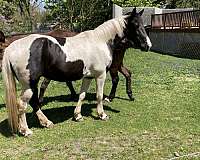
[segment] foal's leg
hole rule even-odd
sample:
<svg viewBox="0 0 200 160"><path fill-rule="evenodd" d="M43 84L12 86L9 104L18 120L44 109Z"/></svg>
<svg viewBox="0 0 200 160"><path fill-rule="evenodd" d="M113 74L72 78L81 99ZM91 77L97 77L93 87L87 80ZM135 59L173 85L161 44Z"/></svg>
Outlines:
<svg viewBox="0 0 200 160"><path fill-rule="evenodd" d="M40 108L39 105L38 92L37 83L33 83L31 89L32 87L33 94L30 101L30 104L33 109L33 110L36 114L38 118L41 125L48 128L53 126L53 123L49 120L48 119L43 113Z"/></svg>
<svg viewBox="0 0 200 160"><path fill-rule="evenodd" d="M44 94L47 88L47 87L49 84L51 80L50 80L46 78L45 77L42 83L40 88L39 99L39 101L40 105L43 101ZM72 82L73 81L66 81L66 85L67 85L71 93L71 98L74 99L76 98L76 93L73 87Z"/></svg>
<svg viewBox="0 0 200 160"><path fill-rule="evenodd" d="M39 100L40 105L43 101L44 93L45 92L47 87L49 84L51 80L50 80L46 78L45 77L42 83L40 88L39 99Z"/></svg>
<svg viewBox="0 0 200 160"><path fill-rule="evenodd" d="M121 67L119 71L125 76L126 80L126 91L130 99L130 100L134 101L134 98L132 94L131 81L131 73L126 67L122 66Z"/></svg>
<svg viewBox="0 0 200 160"><path fill-rule="evenodd" d="M82 121L83 119L81 113L81 109L82 103L85 97L86 93L88 89L92 79L86 78L85 77L82 81L82 84L80 93L78 102L76 107L74 111L74 117L76 121Z"/></svg>
<svg viewBox="0 0 200 160"><path fill-rule="evenodd" d="M19 116L18 114L19 118L19 131L22 135L27 136L31 135L32 133L32 132L28 127L26 119L26 109L28 105L28 103L31 98L33 93L31 89L29 88L24 89L22 90L20 98L18 104L18 108L19 114L18 112Z"/></svg>
<svg viewBox="0 0 200 160"><path fill-rule="evenodd" d="M109 95L105 100L109 101L109 102L113 100L115 96L116 92L116 90L119 80L118 71L114 68L113 70L111 67L110 72L110 73L112 81L112 88Z"/></svg>
<svg viewBox="0 0 200 160"><path fill-rule="evenodd" d="M106 77L106 72L103 73L103 74L96 78L96 89L97 105L97 112L100 118L100 119L105 120L109 119L109 118L105 113L103 107L103 100L102 102L103 98L103 90Z"/></svg>
<svg viewBox="0 0 200 160"><path fill-rule="evenodd" d="M72 81L66 81L66 85L67 85L71 93L71 99L73 99L73 101L76 97L76 91L75 91L73 86Z"/></svg>

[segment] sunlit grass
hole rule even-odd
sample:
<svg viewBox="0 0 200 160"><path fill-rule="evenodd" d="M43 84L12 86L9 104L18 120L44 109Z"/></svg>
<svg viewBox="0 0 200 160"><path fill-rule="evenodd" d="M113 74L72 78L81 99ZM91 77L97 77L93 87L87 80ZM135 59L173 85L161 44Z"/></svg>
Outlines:
<svg viewBox="0 0 200 160"><path fill-rule="evenodd" d="M97 120L95 94L95 83L93 82L83 106L82 111L84 117L84 121L79 123L72 121L73 112L76 102L69 101L69 92L64 83L52 82L49 86L45 95L45 103L42 109L49 119L55 123L54 127L49 129L41 128L36 118L32 113L31 107L29 107L27 115L29 125L33 131L33 136L26 138L20 136L10 137L7 121L6 111L3 99L4 93L2 80L0 80L0 153L0 159L99 159L168 159L180 155L186 155L192 153L200 152L200 111L199 107L200 103L200 71L200 60L183 59L159 54L152 52L143 52L131 49L127 51L124 63L132 72L132 78L133 82L132 86L134 95L136 100L133 102L128 100L125 89L125 79L120 74L120 80L116 96L118 97L111 103L104 103L106 113L111 117L107 122ZM106 81L104 93L108 95L111 85L109 74ZM77 93L82 82L78 81L74 83ZM193 157L194 160L200 157Z"/></svg>

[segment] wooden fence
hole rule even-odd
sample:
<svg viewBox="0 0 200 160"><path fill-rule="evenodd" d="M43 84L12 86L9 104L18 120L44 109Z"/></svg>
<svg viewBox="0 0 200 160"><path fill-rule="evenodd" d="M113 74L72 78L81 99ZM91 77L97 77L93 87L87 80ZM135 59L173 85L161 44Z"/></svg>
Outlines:
<svg viewBox="0 0 200 160"><path fill-rule="evenodd" d="M157 14L151 16L151 25L152 29L187 29L196 28L200 29L200 10L194 10L192 11L175 12L171 13Z"/></svg>

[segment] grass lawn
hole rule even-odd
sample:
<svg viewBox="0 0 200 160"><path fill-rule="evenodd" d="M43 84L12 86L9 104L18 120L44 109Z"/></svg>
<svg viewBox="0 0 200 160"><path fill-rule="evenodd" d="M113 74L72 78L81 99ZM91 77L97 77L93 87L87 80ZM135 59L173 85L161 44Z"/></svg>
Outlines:
<svg viewBox="0 0 200 160"><path fill-rule="evenodd" d="M33 136L26 138L19 136L11 137L7 122L7 116L3 98L4 94L3 89L2 78L0 74L0 155L0 159L42 159L51 160L68 159L72 160L93 159L97 160L108 159L112 160L117 159L121 160L124 159L136 159L140 160L147 159L169 159L171 158L184 160L187 159L200 159L200 60L182 59L165 55L161 55L153 52L143 52L131 49L127 51L124 63L132 72L132 78L133 82L132 87L136 100L133 102L128 100L125 89L125 79L121 75L116 97L112 103L103 102L106 113L111 117L108 121L97 120L94 81L90 88L86 99L82 108L82 113L84 117L84 121L79 123L72 121L74 107L77 103L69 101L69 93L64 83L51 82L45 96L45 102L42 109L49 119L55 123L54 127L49 129L41 128L38 121L32 112L31 106L29 107L27 115L28 123L33 132ZM111 87L111 82L108 74L106 82L104 93L108 94ZM73 84L78 92L80 85L80 80Z"/></svg>

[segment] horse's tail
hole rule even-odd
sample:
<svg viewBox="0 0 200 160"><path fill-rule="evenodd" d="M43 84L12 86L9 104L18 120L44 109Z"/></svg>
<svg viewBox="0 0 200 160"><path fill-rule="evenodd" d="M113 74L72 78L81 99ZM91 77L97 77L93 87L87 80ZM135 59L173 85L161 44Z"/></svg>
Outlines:
<svg viewBox="0 0 200 160"><path fill-rule="evenodd" d="M9 56L5 51L2 63L2 72L5 88L5 93L6 105L8 113L8 120L11 127L13 133L16 133L18 130L18 107L17 102L16 87L16 83L13 71L12 72L11 64L9 60Z"/></svg>

